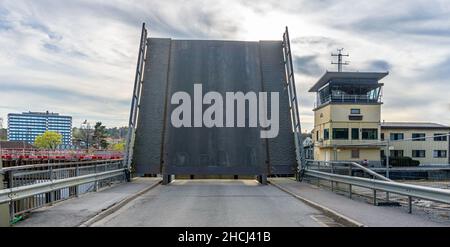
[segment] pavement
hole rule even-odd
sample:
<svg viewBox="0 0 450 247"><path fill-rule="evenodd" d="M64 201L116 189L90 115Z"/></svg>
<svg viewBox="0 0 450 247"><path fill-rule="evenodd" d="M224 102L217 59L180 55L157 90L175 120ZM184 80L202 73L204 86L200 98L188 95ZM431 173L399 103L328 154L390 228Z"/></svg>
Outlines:
<svg viewBox="0 0 450 247"><path fill-rule="evenodd" d="M355 196L353 200L344 195L337 194L325 188L318 187L314 185L305 182L301 183L295 181L291 178L270 178L270 183L280 186L292 193L306 199L326 207L338 213L346 216L369 227L446 227L450 226L450 219L437 219L423 211L413 209L413 214L407 214L407 207L396 207L374 206L363 199L359 199Z"/></svg>
<svg viewBox="0 0 450 247"><path fill-rule="evenodd" d="M56 203L52 206L47 206L33 211L28 218L15 224L14 227L71 227L78 226L83 223L120 202L125 200L134 194L135 194L160 182L161 178L137 178L128 183L121 183L97 192L92 192L78 196L80 197L70 199Z"/></svg>
<svg viewBox="0 0 450 247"><path fill-rule="evenodd" d="M92 225L93 226L147 226L170 227L200 227L204 226L211 227L221 226L225 227L242 226L254 227L281 226L292 226L296 227L303 226L315 227L324 226L340 226L338 224L318 210L307 205L299 200L271 185L262 185L254 180L224 180L206 179L202 180L176 180L170 184L158 186L137 198L120 209Z"/></svg>
<svg viewBox="0 0 450 247"><path fill-rule="evenodd" d="M176 180L168 185L157 185L161 180L157 178L138 178L129 183L124 183L96 192L88 193L76 198L67 200L33 211L29 218L16 224L15 227L78 226L154 226L181 227L222 226L226 227L243 226L253 227L284 226L296 227L343 226L348 222L354 222L367 226L377 226L397 227L412 226L431 227L450 226L450 220L437 220L421 210L413 210L413 214L408 214L406 207L388 207L374 206L363 199L356 196L352 199L308 183L299 183L290 178L269 178L271 185L262 185L253 180L200 179L192 180ZM287 193L275 186L283 188Z"/></svg>

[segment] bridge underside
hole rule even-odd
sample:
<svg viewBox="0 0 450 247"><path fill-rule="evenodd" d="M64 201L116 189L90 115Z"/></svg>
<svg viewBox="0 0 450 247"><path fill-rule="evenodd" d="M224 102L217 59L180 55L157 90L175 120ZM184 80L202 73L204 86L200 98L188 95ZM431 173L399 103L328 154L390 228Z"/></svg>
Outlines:
<svg viewBox="0 0 450 247"><path fill-rule="evenodd" d="M288 94L284 87L286 80L282 41L242 42L238 41L177 40L157 38L148 38L147 49L139 111L133 155L133 165L137 174L156 174L247 175L293 174L296 166L295 149L289 107ZM178 105L171 105L171 97L175 92L184 91L191 95L193 104L194 84L202 84L203 94L212 91L218 92L225 98L225 92L279 92L279 133L276 138L260 139L261 127L222 128L214 127L176 128L171 125L171 113ZM248 104L245 112L248 116ZM195 119L193 110L191 119ZM207 110L205 104L202 111Z"/></svg>

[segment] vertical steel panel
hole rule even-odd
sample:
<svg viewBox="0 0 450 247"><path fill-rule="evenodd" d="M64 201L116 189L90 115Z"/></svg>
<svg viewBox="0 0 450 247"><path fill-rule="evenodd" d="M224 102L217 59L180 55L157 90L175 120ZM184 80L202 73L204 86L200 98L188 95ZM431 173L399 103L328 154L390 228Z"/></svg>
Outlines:
<svg viewBox="0 0 450 247"><path fill-rule="evenodd" d="M265 173L264 166L265 149L263 140L259 138L259 128L208 128L204 127L198 128L174 128L170 122L170 114L167 114L167 127L165 149L166 174L260 174ZM172 42L169 79L169 96L178 91L184 91L190 94L193 102L193 89L195 83L201 83L203 88L203 94L210 91L220 92L224 97L225 92L234 92L241 91L245 93L250 91L257 92L261 91L261 73L258 59L259 58L258 42L213 41L197 41L177 40ZM176 105L168 105L168 113L172 112ZM203 111L208 107L203 106ZM191 118L194 119L194 111Z"/></svg>
<svg viewBox="0 0 450 247"><path fill-rule="evenodd" d="M296 164L295 149L292 130L291 117L289 109L289 98L288 93L285 87L286 83L286 74L284 70L284 59L281 41L260 41L262 79L265 91L274 92L279 92L279 113L280 125L278 137L274 138L268 139L269 150L270 174L294 174Z"/></svg>
<svg viewBox="0 0 450 247"><path fill-rule="evenodd" d="M152 38L148 40L148 49L144 71L144 78L142 88L139 117L137 125L134 153L134 162L137 174L153 174L160 173L161 150L162 146L164 125L164 112L166 96L166 90L168 70L171 39L160 39Z"/></svg>
<svg viewBox="0 0 450 247"><path fill-rule="evenodd" d="M148 55L145 70L141 104L135 142L134 161L138 174L160 172L159 167L163 165L162 172L166 174L218 174L241 175L261 175L273 173L281 174L292 173L295 166L295 149L289 112L289 105L287 93L283 86L286 81L283 60L282 42L257 42L156 39L150 38ZM260 127L222 128L176 128L171 125L170 116L172 111L177 105L170 105L170 97L177 91L189 92L193 104L194 84L202 83L203 90L202 94L211 91L219 92L223 97L225 107L225 92L255 92L268 91L279 92L280 103L279 136L272 139L260 139ZM203 105L203 112L209 106ZM248 115L248 104L245 111ZM192 112L192 121L195 113Z"/></svg>

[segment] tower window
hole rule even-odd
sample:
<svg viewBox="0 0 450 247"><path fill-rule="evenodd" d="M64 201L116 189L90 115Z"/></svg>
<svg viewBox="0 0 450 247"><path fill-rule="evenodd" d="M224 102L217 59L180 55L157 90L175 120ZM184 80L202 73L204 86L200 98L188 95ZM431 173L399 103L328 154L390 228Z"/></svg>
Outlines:
<svg viewBox="0 0 450 247"><path fill-rule="evenodd" d="M328 140L329 138L329 129L324 129L324 140Z"/></svg>
<svg viewBox="0 0 450 247"><path fill-rule="evenodd" d="M358 140L359 138L359 129L357 128L352 128L351 135L352 140Z"/></svg>
<svg viewBox="0 0 450 247"><path fill-rule="evenodd" d="M333 128L333 139L343 139L348 140L349 134L349 132L347 128Z"/></svg>
<svg viewBox="0 0 450 247"><path fill-rule="evenodd" d="M362 129L362 139L365 140L374 140L378 139L378 129Z"/></svg>
<svg viewBox="0 0 450 247"><path fill-rule="evenodd" d="M352 109L350 110L351 114L361 114L361 113L360 109Z"/></svg>

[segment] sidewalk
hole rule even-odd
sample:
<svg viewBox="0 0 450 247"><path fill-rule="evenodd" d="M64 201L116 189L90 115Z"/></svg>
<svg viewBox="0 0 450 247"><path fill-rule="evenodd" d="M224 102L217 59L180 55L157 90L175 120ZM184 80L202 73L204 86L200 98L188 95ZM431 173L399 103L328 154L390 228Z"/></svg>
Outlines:
<svg viewBox="0 0 450 247"><path fill-rule="evenodd" d="M324 206L350 218L367 226L380 227L435 227L450 226L450 220L439 220L429 216L423 211L414 209L412 214L408 214L406 207L389 207L375 206L357 198L351 199L345 196L334 193L329 190L312 185L305 182L301 183L295 181L289 178L272 178L268 180L274 184L278 185L299 196Z"/></svg>
<svg viewBox="0 0 450 247"><path fill-rule="evenodd" d="M130 183L124 183L116 185L110 188L105 189L98 192L93 192L82 195L80 197L70 199L57 203L53 206L49 206L38 209L32 212L29 218L14 225L14 227L69 227L78 226L87 220L93 217L99 213L138 192L157 184L162 179L158 178L136 178Z"/></svg>

